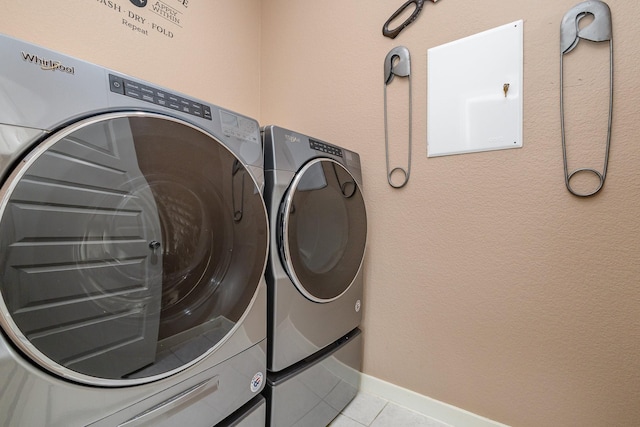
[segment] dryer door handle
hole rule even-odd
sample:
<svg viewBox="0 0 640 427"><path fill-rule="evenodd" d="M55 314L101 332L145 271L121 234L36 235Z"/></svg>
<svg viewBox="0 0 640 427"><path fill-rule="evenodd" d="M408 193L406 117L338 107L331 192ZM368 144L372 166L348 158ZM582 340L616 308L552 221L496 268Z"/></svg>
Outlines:
<svg viewBox="0 0 640 427"><path fill-rule="evenodd" d="M129 427L151 425L158 425L160 417L166 418L185 409L184 406L190 400L198 400L200 395L213 393L218 390L219 384L219 379L217 376L195 385L188 389L168 399L139 414L120 424L119 427Z"/></svg>

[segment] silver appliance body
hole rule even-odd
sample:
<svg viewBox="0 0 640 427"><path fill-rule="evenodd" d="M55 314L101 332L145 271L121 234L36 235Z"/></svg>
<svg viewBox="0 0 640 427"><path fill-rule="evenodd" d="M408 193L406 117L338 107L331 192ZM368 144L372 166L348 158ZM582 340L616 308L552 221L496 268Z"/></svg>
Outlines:
<svg viewBox="0 0 640 427"><path fill-rule="evenodd" d="M363 290L362 264L366 242L366 212L361 192L362 180L359 154L289 130L274 126L263 127L265 158L265 200L269 214L271 239L269 261L266 273L269 292L269 331L268 370L274 372L281 371L324 348L360 325Z"/></svg>
<svg viewBox="0 0 640 427"><path fill-rule="evenodd" d="M362 264L366 245L367 221L365 205L361 190L362 178L359 154L302 134L275 126L268 126L263 129L265 156L265 193L271 233L269 259L266 274L268 290L268 382L266 392L268 425L283 427L295 425L324 426L355 396L358 381L352 378L348 381L354 387L344 389L334 380L347 371L357 378L362 354L358 326L361 322L363 290ZM325 364L317 361L342 341L347 348L342 351L349 363L329 357ZM302 401L299 405L290 403L296 394ZM358 331L351 342L346 342L353 331ZM307 400L304 395L316 397ZM334 370L337 365L345 368ZM317 383L321 390L310 383Z"/></svg>
<svg viewBox="0 0 640 427"><path fill-rule="evenodd" d="M215 426L217 427L265 427L266 423L266 399L261 395L259 395L246 404L233 414L220 423Z"/></svg>
<svg viewBox="0 0 640 427"><path fill-rule="evenodd" d="M264 276L269 243L267 211L261 195L264 183L263 158L259 128L256 120L128 76L5 36L0 36L0 243L0 425L23 426L115 425L214 426L260 394L266 379L266 324L267 291Z"/></svg>

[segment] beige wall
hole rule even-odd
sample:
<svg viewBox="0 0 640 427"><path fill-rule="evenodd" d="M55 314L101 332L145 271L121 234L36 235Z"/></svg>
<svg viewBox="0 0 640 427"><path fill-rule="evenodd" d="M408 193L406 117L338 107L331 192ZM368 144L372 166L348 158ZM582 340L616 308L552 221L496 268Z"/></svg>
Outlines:
<svg viewBox="0 0 640 427"><path fill-rule="evenodd" d="M262 124L279 124L358 151L362 157L370 230L366 264L365 373L499 421L519 426L632 426L640 424L640 229L640 180L637 109L640 86L640 34L637 30L640 6L636 0L610 0L614 18L616 83L613 137L609 173L603 193L586 201L569 195L563 184L558 97L558 28L561 17L577 0L443 1L427 4L420 18L394 41L380 36L381 25L402 1L336 0L190 0L188 18L172 40L132 33L97 0L5 2L0 18L1 32L131 74L260 118ZM524 19L525 53L523 149L426 159L426 49L519 19ZM385 179L383 112L383 60L389 49L402 44L412 52L414 109L414 154L411 180L406 188L392 191ZM569 71L575 79L568 91L568 111L575 115L569 131L579 160L596 158L594 166L599 166L602 134L593 146L588 144L598 127L588 128L606 113L606 49L590 45ZM400 99L393 99L392 124L404 117ZM394 145L394 162L402 162L399 140ZM129 9L128 0L115 2Z"/></svg>
<svg viewBox="0 0 640 427"><path fill-rule="evenodd" d="M364 372L490 418L518 426L640 426L640 156L638 111L640 91L640 36L637 25L640 13L638 0L611 0L615 37L615 97L613 134L609 172L603 192L587 201L570 195L564 187L559 116L559 27L561 18L578 0L503 0L426 2L422 15L394 41L380 35L383 22L403 1L336 0L316 1L263 0L261 123L276 123L361 152L370 230L366 271ZM426 49L520 19L524 19L524 147L520 149L427 159L426 154ZM595 166L601 166L604 140L600 129L606 126L608 47L582 46L575 52L591 63L568 57L567 119L574 151L573 167L584 166L595 153ZM383 61L389 49L405 44L412 53L414 117L414 155L410 182L403 190L393 190L386 184L383 118ZM400 85L393 88L393 116L404 116ZM396 165L402 163L401 140L392 145Z"/></svg>

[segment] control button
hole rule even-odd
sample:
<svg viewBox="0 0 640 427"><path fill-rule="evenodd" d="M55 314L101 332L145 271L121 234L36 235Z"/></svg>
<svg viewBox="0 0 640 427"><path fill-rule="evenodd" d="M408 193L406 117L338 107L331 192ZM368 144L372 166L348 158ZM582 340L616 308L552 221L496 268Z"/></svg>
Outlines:
<svg viewBox="0 0 640 427"><path fill-rule="evenodd" d="M138 99L142 99L142 98L141 94L137 91L132 89L126 88L125 89L126 95L130 97Z"/></svg>
<svg viewBox="0 0 640 427"><path fill-rule="evenodd" d="M110 86L110 90L113 92L118 93L124 95L124 91L123 82L120 78L110 74L109 76Z"/></svg>
<svg viewBox="0 0 640 427"><path fill-rule="evenodd" d="M140 91L141 89L140 85L130 81L126 80L125 81L125 90L129 90L129 89L137 91Z"/></svg>

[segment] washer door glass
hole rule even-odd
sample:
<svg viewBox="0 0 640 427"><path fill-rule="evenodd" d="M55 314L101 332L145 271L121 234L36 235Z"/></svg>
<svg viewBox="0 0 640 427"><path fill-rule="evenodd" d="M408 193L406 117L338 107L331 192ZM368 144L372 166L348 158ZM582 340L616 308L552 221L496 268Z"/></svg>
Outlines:
<svg viewBox="0 0 640 427"><path fill-rule="evenodd" d="M328 302L336 299L345 292L353 282L361 267L366 243L367 222L365 206L361 191L355 179L345 167L336 161L327 158L313 160L305 165L298 173L286 195L281 210L281 256L291 279L301 292L312 301L321 302Z"/></svg>
<svg viewBox="0 0 640 427"><path fill-rule="evenodd" d="M264 270L267 253L267 217L260 191L249 172L221 142L185 122L149 113L119 113L100 116L77 123L46 139L24 159L0 189L0 321L6 333L22 351L46 369L84 383L113 386L146 382L168 376L200 360L228 334L251 305Z"/></svg>

